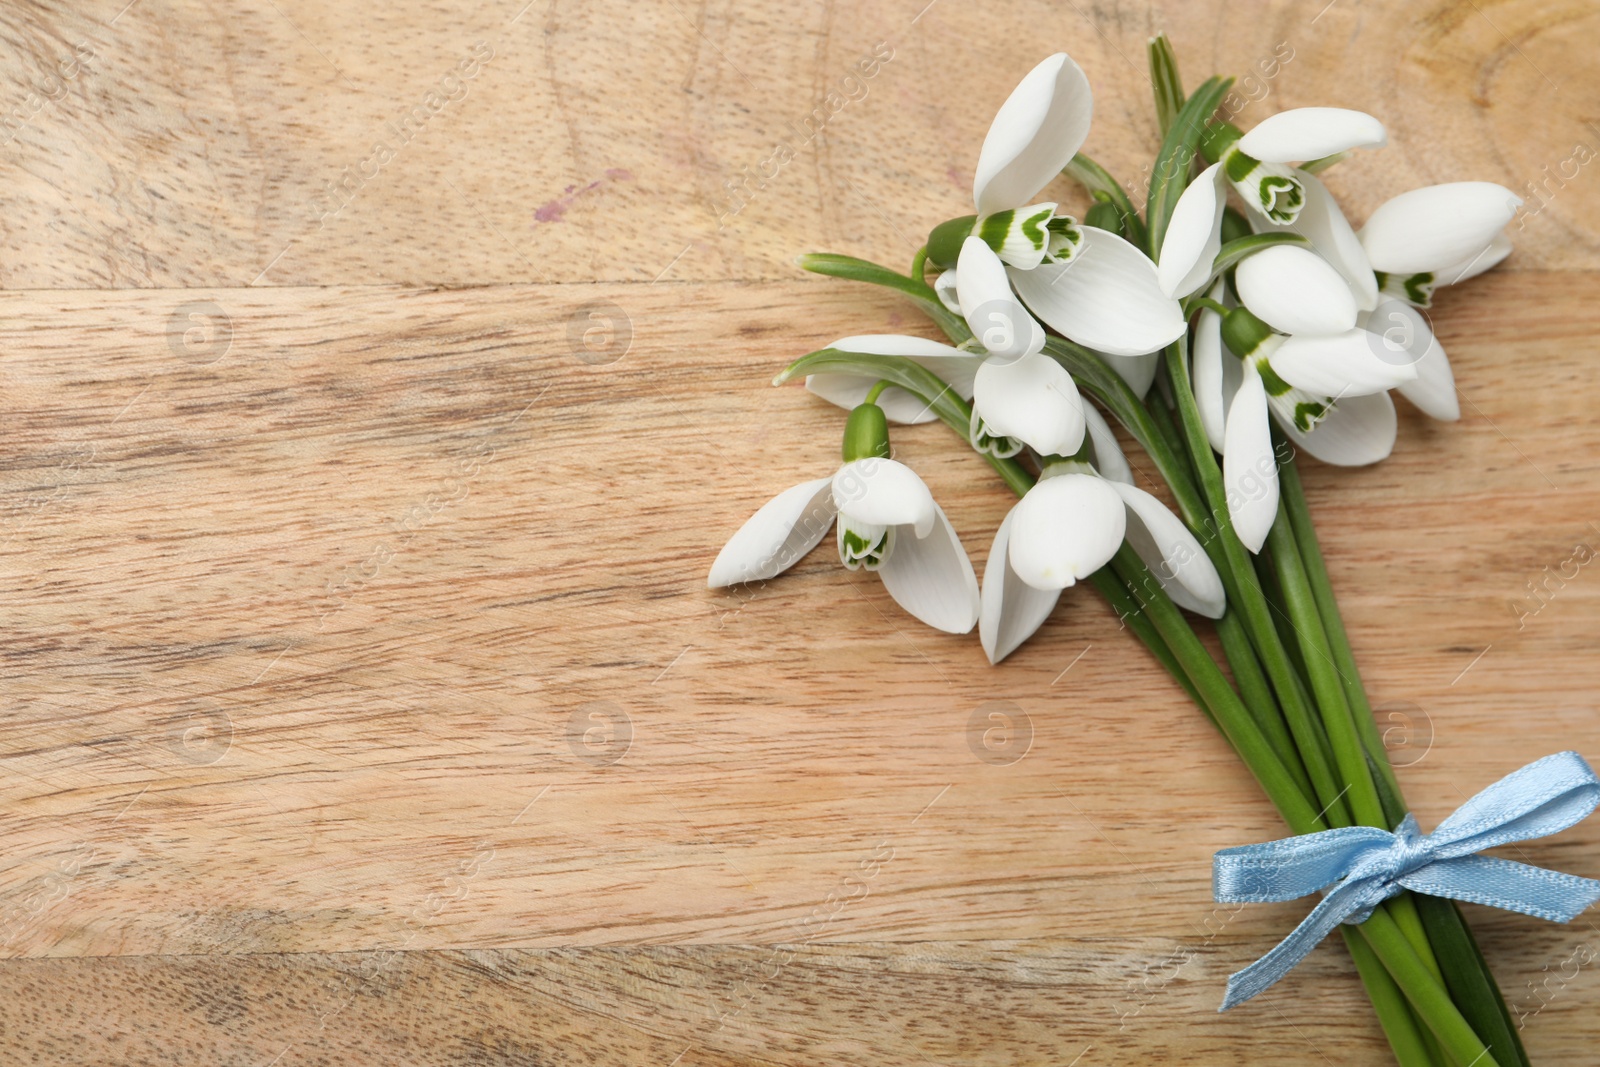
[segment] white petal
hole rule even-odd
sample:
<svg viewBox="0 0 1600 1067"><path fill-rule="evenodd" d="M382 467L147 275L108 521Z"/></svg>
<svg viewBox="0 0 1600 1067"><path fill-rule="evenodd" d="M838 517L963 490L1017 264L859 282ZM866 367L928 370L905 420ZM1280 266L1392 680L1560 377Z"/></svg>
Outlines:
<svg viewBox="0 0 1600 1067"><path fill-rule="evenodd" d="M1140 399L1144 398L1154 380L1162 355L1159 351L1131 356L1106 356L1106 362Z"/></svg>
<svg viewBox="0 0 1600 1067"><path fill-rule="evenodd" d="M1252 553L1259 552L1276 516L1279 493L1277 466L1272 443L1265 390L1253 363L1247 361L1242 364L1243 378L1227 420L1223 470L1226 498L1231 521L1239 538Z"/></svg>
<svg viewBox="0 0 1600 1067"><path fill-rule="evenodd" d="M996 114L981 149L974 180L974 201L977 214L984 215L1025 205L1070 162L1086 138L1092 119L1092 94L1084 73L1064 52L1047 57L1025 76Z"/></svg>
<svg viewBox="0 0 1600 1067"><path fill-rule="evenodd" d="M1350 287L1338 271L1315 253L1305 248L1291 245L1274 245L1252 254L1238 264L1235 280L1241 301L1249 310L1276 330L1288 334L1308 333L1325 334L1341 333L1355 327L1358 310Z"/></svg>
<svg viewBox="0 0 1600 1067"><path fill-rule="evenodd" d="M1364 396L1346 398L1335 404L1332 410L1308 432L1300 431L1291 421L1273 413L1281 430L1295 447L1326 463L1342 466L1361 466L1377 462L1389 456L1396 438L1397 420L1394 405L1388 393L1381 392Z"/></svg>
<svg viewBox="0 0 1600 1067"><path fill-rule="evenodd" d="M760 508L730 539L714 561L708 580L708 587L715 588L773 577L793 565L816 545L832 525L835 512L830 490L832 479L824 478L796 485L779 494Z"/></svg>
<svg viewBox="0 0 1600 1067"><path fill-rule="evenodd" d="M1359 235L1374 270L1405 274L1437 271L1466 261L1492 243L1523 201L1507 188L1494 183L1470 181L1443 184L1414 189L1386 201L1370 217Z"/></svg>
<svg viewBox="0 0 1600 1067"><path fill-rule="evenodd" d="M903 335L859 335L839 339L827 347L845 352L906 357L933 372L965 400L971 400L974 375L982 357L942 343L919 337ZM844 373L825 372L806 377L806 388L840 407L850 408L859 405L878 378ZM936 417L923 401L896 387L891 387L881 395L879 403L891 421L912 424L930 421Z"/></svg>
<svg viewBox="0 0 1600 1067"><path fill-rule="evenodd" d="M1069 586L1104 566L1116 552L1124 537L1127 512L1113 483L1093 475L1072 473L1045 478L1033 487L1015 507L1009 545L1009 562L1023 581L1037 589L1058 590Z"/></svg>
<svg viewBox="0 0 1600 1067"><path fill-rule="evenodd" d="M1038 590L1021 580L1009 563L1008 545L1013 509L1003 521L995 537L985 568L982 583L979 629L983 648L991 663L997 663L1011 653L1044 623L1059 599L1059 590Z"/></svg>
<svg viewBox="0 0 1600 1067"><path fill-rule="evenodd" d="M1166 296L1182 298L1199 289L1209 278L1212 265L1221 246L1221 221L1226 204L1221 163L1207 168L1186 187L1175 206L1159 252L1158 281Z"/></svg>
<svg viewBox="0 0 1600 1067"><path fill-rule="evenodd" d="M1512 241L1503 231L1487 246L1461 262L1435 272L1435 285L1456 284L1481 274L1497 265L1507 257L1512 250Z"/></svg>
<svg viewBox="0 0 1600 1067"><path fill-rule="evenodd" d="M863 523L885 526L913 525L919 538L926 536L932 526L937 507L927 486L912 469L892 459L872 457L845 463L831 480L833 504L839 512Z"/></svg>
<svg viewBox="0 0 1600 1067"><path fill-rule="evenodd" d="M940 273L936 279L934 285L936 295L947 310L957 315L962 315L962 310L958 296L958 273L956 269L952 268Z"/></svg>
<svg viewBox="0 0 1600 1067"><path fill-rule="evenodd" d="M1181 335L1186 325L1178 302L1162 293L1155 265L1134 246L1115 234L1092 227L1083 227L1084 244L1068 264L1044 264L1030 271L1011 271L1011 281L1027 306L1048 324L1075 342L1111 355L1139 355L1161 349Z"/></svg>
<svg viewBox="0 0 1600 1067"><path fill-rule="evenodd" d="M950 357L969 357L970 353L941 342L917 336L890 334L851 335L839 339L826 347L836 350L860 354L931 358Z"/></svg>
<svg viewBox="0 0 1600 1067"><path fill-rule="evenodd" d="M1176 604L1213 619L1220 618L1226 605L1224 589L1217 571L1198 541L1185 524L1154 496L1133 486L1113 483L1113 487L1123 499L1128 509L1126 538Z"/></svg>
<svg viewBox="0 0 1600 1067"><path fill-rule="evenodd" d="M1221 338L1221 315L1209 310L1202 310L1197 324L1193 353L1193 387L1201 422L1212 448L1219 453L1224 451L1226 421L1228 410L1242 378L1241 361L1225 350Z"/></svg>
<svg viewBox="0 0 1600 1067"><path fill-rule="evenodd" d="M1084 400L1081 409L1093 447L1095 468L1105 478L1116 482L1132 484L1132 471L1117 442L1114 432L1095 406Z"/></svg>
<svg viewBox="0 0 1600 1067"><path fill-rule="evenodd" d="M974 407L992 434L1012 437L1043 455L1072 456L1081 445L1085 429L1082 400L1070 374L1053 359L1039 352L1008 363L990 358L979 366L974 385Z"/></svg>
<svg viewBox="0 0 1600 1067"><path fill-rule="evenodd" d="M1395 355L1382 338L1357 327L1340 334L1327 336L1299 335L1288 337L1272 352L1269 361L1272 370L1292 386L1323 396L1339 399L1386 390L1416 378L1417 372L1408 354Z"/></svg>
<svg viewBox="0 0 1600 1067"><path fill-rule="evenodd" d="M1331 193L1316 176L1298 170L1295 175L1305 190L1306 202L1293 223L1279 225L1251 205L1245 205L1253 226L1258 232L1284 231L1297 233L1311 241L1313 250L1337 270L1349 285L1360 309L1369 310L1377 304L1378 291L1372 267L1358 238Z"/></svg>
<svg viewBox="0 0 1600 1067"><path fill-rule="evenodd" d="M969 632L978 620L980 607L979 587L971 564L953 528L942 510L934 504L934 519L931 530L909 537L905 529L898 530L891 550L877 571L886 589L901 607L924 623L946 632L961 634Z"/></svg>
<svg viewBox="0 0 1600 1067"><path fill-rule="evenodd" d="M1386 132L1381 122L1367 113L1341 108L1309 107L1289 110L1268 117L1243 136L1238 143L1239 150L1260 161L1282 163L1308 161L1359 147L1381 147L1386 144Z"/></svg>
<svg viewBox="0 0 1600 1067"><path fill-rule="evenodd" d="M806 376L805 386L808 391L842 408L851 409L863 403L868 393L878 380L874 377L851 374L826 372ZM938 418L928 404L902 389L892 386L881 393L877 402L891 422L903 424L921 424Z"/></svg>
<svg viewBox="0 0 1600 1067"><path fill-rule="evenodd" d="M1392 359L1411 361L1417 373L1416 379L1399 385L1399 392L1431 418L1455 422L1460 416L1459 402L1450 363L1425 314L1405 301L1387 298L1372 314L1363 316L1362 327L1379 336L1384 348L1395 353Z"/></svg>
<svg viewBox="0 0 1600 1067"><path fill-rule="evenodd" d="M1005 266L981 238L969 236L964 241L957 265L960 301L967 325L980 344L992 355L1005 359L1013 359L1043 350L1045 333L1013 294Z"/></svg>

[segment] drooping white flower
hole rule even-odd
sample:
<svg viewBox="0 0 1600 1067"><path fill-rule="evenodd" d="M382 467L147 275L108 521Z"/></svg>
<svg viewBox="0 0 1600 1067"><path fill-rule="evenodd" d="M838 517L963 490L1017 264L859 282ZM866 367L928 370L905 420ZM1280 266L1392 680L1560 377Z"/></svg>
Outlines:
<svg viewBox="0 0 1600 1067"><path fill-rule="evenodd" d="M984 650L992 663L999 662L1036 631L1048 617L1063 590L1108 563L1125 538L1176 604L1212 618L1221 617L1226 605L1220 577L1191 531L1157 499L1123 479L1129 469L1109 428L1093 408L1086 406L1095 462L1069 461L1048 464L1038 483L1011 509L997 532L984 573L979 628Z"/></svg>
<svg viewBox="0 0 1600 1067"><path fill-rule="evenodd" d="M1358 328L1331 335L1279 335L1247 309L1233 309L1226 318L1207 308L1197 322L1193 354L1193 384L1202 423L1213 448L1223 454L1223 475L1231 524L1246 547L1258 553L1278 512L1278 461L1270 429L1274 421L1295 446L1330 464L1353 466L1374 463L1390 454L1396 437L1396 415L1386 389L1416 370L1404 361L1388 362L1368 332Z"/></svg>
<svg viewBox="0 0 1600 1067"><path fill-rule="evenodd" d="M1080 344L1114 356L1136 356L1155 351L1174 341L1184 326L1179 306L1160 292L1153 265L1143 253L1114 233L1079 225L1069 217L1057 215L1055 203L1028 204L1070 162L1089 133L1093 97L1084 74L1065 53L1056 53L1040 63L1023 79L997 113L985 139L974 178L975 218L955 220L938 228L928 242L930 259L947 269L935 286L952 309L974 308L992 297L968 292L953 261L957 252L966 260L966 244L976 237L994 252L1030 309L1051 326ZM1081 262L1084 270L1068 270Z"/></svg>
<svg viewBox="0 0 1600 1067"><path fill-rule="evenodd" d="M1325 397L1353 397L1383 391L1415 379L1418 373L1409 358L1397 358L1358 325L1360 316L1355 299L1339 272L1309 248L1276 244L1250 255L1237 265L1235 283L1242 309L1228 315L1236 331L1230 339L1237 353L1240 340L1248 343L1272 397L1287 396L1275 388L1274 377L1293 389Z"/></svg>
<svg viewBox="0 0 1600 1067"><path fill-rule="evenodd" d="M974 571L951 524L920 477L908 467L892 459L872 455L845 463L833 476L804 482L782 492L760 508L729 540L712 565L707 586L715 588L773 578L803 557L834 526L840 559L849 568L876 571L890 595L910 614L934 628L955 634L970 632L979 615L979 591Z"/></svg>
<svg viewBox="0 0 1600 1067"><path fill-rule="evenodd" d="M1072 455L1081 446L1084 430L1083 402L1070 374L1054 359L1042 353L1045 334L1011 292L1002 266L983 241L969 237L960 259L966 290L974 297L968 312L969 327L985 351L971 352L919 338L891 335L844 338L830 346L843 351L905 356L930 369L972 404L973 416L968 435L975 448L1003 457L1014 455L1027 446L1042 455ZM839 406L855 407L878 380L866 375L832 374L808 377L808 388ZM903 390L888 389L879 398L888 416L896 421L920 422L934 417L927 406Z"/></svg>
<svg viewBox="0 0 1600 1067"><path fill-rule="evenodd" d="M1210 278L1212 262L1220 248L1221 221L1229 185L1239 193L1254 231L1288 231L1307 237L1315 251L1345 278L1360 309L1370 309L1376 304L1376 288L1361 245L1336 202L1318 177L1289 164L1334 155L1360 147L1382 147L1387 141L1382 123L1365 113L1335 108L1300 108L1273 115L1242 136L1224 123L1214 144L1221 145L1216 161L1187 186L1176 204L1159 253L1160 284L1166 295L1182 297L1203 288Z"/></svg>
<svg viewBox="0 0 1600 1067"><path fill-rule="evenodd" d="M1398 386L1399 392L1430 417L1443 420L1459 419L1460 411L1451 366L1426 317L1416 309L1429 307L1437 286L1456 284L1493 268L1511 252L1511 243L1504 231L1523 201L1505 187L1485 182L1458 182L1419 188L1399 195L1378 207L1359 235L1374 269L1381 302L1359 324L1416 365L1417 379Z"/></svg>
<svg viewBox="0 0 1600 1067"><path fill-rule="evenodd" d="M1358 234L1374 271L1403 278L1420 274L1451 275L1453 271L1478 273L1500 260L1509 249L1509 241L1498 240L1523 201L1507 188L1490 182L1464 181L1423 187L1400 194L1378 207ZM1430 279L1419 284L1450 284L1464 279L1458 276Z"/></svg>
<svg viewBox="0 0 1600 1067"><path fill-rule="evenodd" d="M1045 262L1066 262L1072 258L1082 241L1082 230L1070 216L1057 216L1054 202L1029 203L1073 158L1089 133L1093 109L1092 93L1083 71L1064 53L1056 53L1043 60L1024 77L997 112L981 148L974 176L973 197L976 214L967 233L982 237L1007 265L1029 270Z"/></svg>

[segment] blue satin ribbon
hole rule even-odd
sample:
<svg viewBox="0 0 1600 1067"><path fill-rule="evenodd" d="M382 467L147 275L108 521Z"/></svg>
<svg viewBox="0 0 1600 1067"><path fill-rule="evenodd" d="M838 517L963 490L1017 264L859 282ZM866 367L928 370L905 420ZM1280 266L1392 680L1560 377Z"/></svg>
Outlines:
<svg viewBox="0 0 1600 1067"><path fill-rule="evenodd" d="M1553 834L1574 825L1600 806L1600 781L1581 756L1568 750L1528 764L1475 795L1429 834L1421 834L1414 816L1408 814L1393 833L1375 827L1347 827L1220 851L1214 856L1213 887L1218 903L1278 902L1324 891L1324 898L1293 932L1263 957L1230 977L1221 1011L1247 1001L1278 981L1341 923L1363 923L1379 903L1403 890L1492 906L1566 923L1600 899L1600 882L1515 862L1475 855L1484 849Z"/></svg>

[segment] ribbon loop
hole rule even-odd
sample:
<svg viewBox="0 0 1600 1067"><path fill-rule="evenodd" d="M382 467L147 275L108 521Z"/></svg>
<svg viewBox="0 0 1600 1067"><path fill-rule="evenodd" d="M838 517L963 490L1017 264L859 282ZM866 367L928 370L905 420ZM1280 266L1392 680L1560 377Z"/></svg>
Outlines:
<svg viewBox="0 0 1600 1067"><path fill-rule="evenodd" d="M1213 861L1213 891L1218 903L1279 902L1326 890L1326 896L1293 931L1258 961L1230 976L1221 1011L1246 1001L1278 981L1342 922L1363 923L1378 904L1403 890L1493 906L1565 923L1600 899L1600 882L1510 861L1476 855L1485 848L1554 834L1580 821L1600 806L1600 781L1579 754L1569 751L1538 759L1483 790L1460 807L1431 834L1422 835L1414 817L1408 814L1392 833L1375 827L1346 827L1217 852Z"/></svg>

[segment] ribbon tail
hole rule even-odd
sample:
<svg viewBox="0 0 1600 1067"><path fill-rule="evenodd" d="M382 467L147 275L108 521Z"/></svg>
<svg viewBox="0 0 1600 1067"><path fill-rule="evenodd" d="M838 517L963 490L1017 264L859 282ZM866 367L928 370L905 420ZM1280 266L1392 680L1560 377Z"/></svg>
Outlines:
<svg viewBox="0 0 1600 1067"><path fill-rule="evenodd" d="M1288 936L1258 960L1230 976L1219 1012L1228 1010L1255 997L1281 979L1346 918L1374 906L1387 896L1371 882L1360 881L1341 885L1326 896Z"/></svg>
<svg viewBox="0 0 1600 1067"><path fill-rule="evenodd" d="M1429 864L1399 879L1399 884L1416 892L1496 907L1563 923L1570 921L1600 899L1600 881L1566 874L1512 861L1482 856L1468 856Z"/></svg>

